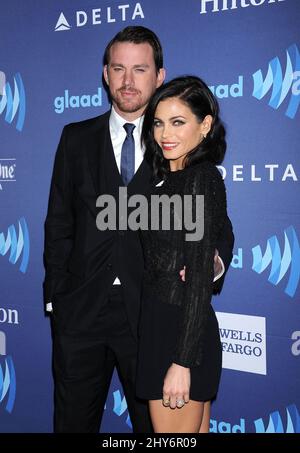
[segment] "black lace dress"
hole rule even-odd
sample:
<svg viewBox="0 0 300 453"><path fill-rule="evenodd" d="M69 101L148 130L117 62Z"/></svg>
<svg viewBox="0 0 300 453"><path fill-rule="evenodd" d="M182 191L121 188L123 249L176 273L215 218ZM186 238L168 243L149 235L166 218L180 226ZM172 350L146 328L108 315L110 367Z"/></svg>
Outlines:
<svg viewBox="0 0 300 453"><path fill-rule="evenodd" d="M226 198L225 187L220 173L213 164L205 162L174 172L169 173L162 185L154 187L148 198L149 214L149 228L153 219L152 229L140 231L144 253L145 265L141 313L139 329L139 350L137 376L137 396L144 399L161 399L165 375L172 362L191 369L190 399L198 401L205 401L214 397L217 392L221 373L222 353L217 320L211 304L213 285L213 261L217 238L221 230L226 217ZM177 195L177 204L170 203L170 215L164 218L170 217L170 228L164 229L161 221L162 211L160 211L160 224L157 226L157 217L153 208L151 218L151 207L154 203L152 195L166 195L170 197ZM198 237L188 241L186 234L191 233L190 222L185 221L186 211L193 214L192 220L197 219ZM185 283L181 279L179 272L186 265ZM198 195L204 195L204 211L200 209L201 203ZM204 226L204 233L201 240L199 234L201 221ZM178 195L186 209L178 209Z"/></svg>

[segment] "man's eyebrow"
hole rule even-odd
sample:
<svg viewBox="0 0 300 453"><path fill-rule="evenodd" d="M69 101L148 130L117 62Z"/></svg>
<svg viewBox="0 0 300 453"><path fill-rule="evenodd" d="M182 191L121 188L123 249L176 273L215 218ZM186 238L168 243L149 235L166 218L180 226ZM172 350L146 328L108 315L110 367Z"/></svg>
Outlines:
<svg viewBox="0 0 300 453"><path fill-rule="evenodd" d="M147 64L137 64L132 67L134 68L147 68L151 67ZM116 66L124 68L126 67L122 64L120 63L110 63L109 65L112 67L116 67Z"/></svg>
<svg viewBox="0 0 300 453"><path fill-rule="evenodd" d="M124 67L124 65L119 63L109 63L110 66L113 66Z"/></svg>
<svg viewBox="0 0 300 453"><path fill-rule="evenodd" d="M140 67L138 68L142 67L145 68L149 68L149 65L147 64L139 64L132 66L135 68Z"/></svg>

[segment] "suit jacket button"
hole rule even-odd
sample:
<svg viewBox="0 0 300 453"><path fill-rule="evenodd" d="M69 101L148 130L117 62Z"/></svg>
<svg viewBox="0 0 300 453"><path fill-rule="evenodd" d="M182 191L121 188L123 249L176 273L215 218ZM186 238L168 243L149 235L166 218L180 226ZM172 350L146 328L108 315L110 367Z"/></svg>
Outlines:
<svg viewBox="0 0 300 453"><path fill-rule="evenodd" d="M107 266L106 266L109 271L112 267L112 264L110 263L108 263Z"/></svg>

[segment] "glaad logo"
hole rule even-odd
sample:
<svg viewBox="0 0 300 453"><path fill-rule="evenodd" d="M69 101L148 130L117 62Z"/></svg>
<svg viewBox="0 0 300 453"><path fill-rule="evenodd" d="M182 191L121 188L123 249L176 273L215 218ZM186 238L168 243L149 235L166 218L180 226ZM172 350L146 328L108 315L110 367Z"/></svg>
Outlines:
<svg viewBox="0 0 300 453"><path fill-rule="evenodd" d="M226 98L233 97L231 98L243 97L243 87L244 79L242 75L239 75L238 80L236 83L230 84L222 84L214 86L209 87L212 93L217 97L221 99Z"/></svg>
<svg viewBox="0 0 300 453"><path fill-rule="evenodd" d="M299 413L295 404L292 404L286 408L286 413L287 415L285 428L279 411L272 412L269 417L268 427L266 429L262 419L261 418L254 421L255 427L257 433L300 433L300 418Z"/></svg>
<svg viewBox="0 0 300 453"><path fill-rule="evenodd" d="M296 116L300 102L300 55L296 44L292 44L287 50L287 60L285 73L284 77L280 62L277 56L269 64L269 68L265 79L263 79L262 71L258 70L252 75L253 79L253 85L252 96L259 100L263 99L272 87L271 97L268 104L274 109L278 109L290 93L289 103L284 114L292 120ZM240 74L237 81L231 84L222 84L214 85L209 87L215 96L221 99L228 98L239 98L244 96L244 76Z"/></svg>
<svg viewBox="0 0 300 453"><path fill-rule="evenodd" d="M283 255L281 252L278 240L276 236L269 238L267 242L267 247L263 256L262 254L261 247L258 245L252 248L253 260L252 269L259 274L260 274L272 263L268 281L274 285L278 285L290 268L289 278L284 292L291 297L295 295L300 279L300 248L298 239L294 228L290 225L284 232L285 241Z"/></svg>
<svg viewBox="0 0 300 453"><path fill-rule="evenodd" d="M292 334L291 339L296 341L292 344L291 351L294 356L299 356L300 354L300 331L294 331Z"/></svg>
<svg viewBox="0 0 300 453"><path fill-rule="evenodd" d="M93 95L84 94L82 95L69 95L69 90L64 90L64 96L54 98L54 102L55 112L59 114L63 113L65 109L72 108L77 108L84 107L82 108L91 107L98 107L102 105L102 90L99 86L97 93Z"/></svg>
<svg viewBox="0 0 300 453"><path fill-rule="evenodd" d="M11 413L13 409L16 395L16 376L13 361L11 357L6 355L6 338L4 332L0 331L0 404L6 399L5 408L7 412Z"/></svg>
<svg viewBox="0 0 300 453"><path fill-rule="evenodd" d="M214 419L210 419L210 427L209 431L213 433L245 433L245 419L241 418L239 422L239 424L232 424L228 422L224 421L222 421L218 422L218 421Z"/></svg>
<svg viewBox="0 0 300 453"><path fill-rule="evenodd" d="M10 83L6 81L6 77L4 72L0 71L0 116L4 111L6 107L5 121L11 124L13 121L18 111L18 116L16 126L17 131L22 131L25 119L26 102L25 99L25 91L22 79L20 74L18 72L14 77L14 95Z"/></svg>
<svg viewBox="0 0 300 453"><path fill-rule="evenodd" d="M118 390L113 392L114 404L113 411L116 415L120 416L124 414L126 412L127 408L127 404L125 396L122 399L121 394L122 393ZM126 423L131 429L132 427L132 426L129 414L128 412L127 415Z"/></svg>
<svg viewBox="0 0 300 453"><path fill-rule="evenodd" d="M295 404L292 404L286 408L286 424L285 428L279 411L276 411L270 414L269 419L268 427L265 428L262 418L260 418L254 421L255 429L256 433L300 433L300 418L299 413ZM245 433L250 431L246 430L246 420L242 417L239 422L240 423L235 424L225 421L218 421L210 418L210 432L217 433Z"/></svg>
<svg viewBox="0 0 300 453"><path fill-rule="evenodd" d="M18 223L18 236L14 225L9 225L6 239L4 233L0 233L0 255L4 256L8 253L10 253L9 258L9 263L16 264L19 259L21 260L20 264L19 269L22 273L26 272L29 260L30 243L29 238L29 233L27 225L25 218L21 218Z"/></svg>
<svg viewBox="0 0 300 453"><path fill-rule="evenodd" d="M290 92L291 93L289 102L285 114L289 118L293 119L296 115L300 102L300 55L296 44L292 44L286 51L286 68L284 78L281 65L278 57L276 57L270 61L267 74L264 80L261 70L256 71L253 75L254 86L252 95L259 100L266 96L266 95L272 87L271 97L268 104L268 105L277 110Z"/></svg>
<svg viewBox="0 0 300 453"><path fill-rule="evenodd" d="M114 5L113 7L109 6L105 8L96 8L91 10L91 18L87 11L81 10L76 12L76 27L83 27L91 22L93 26L96 25L100 25L104 23L113 23L121 21L124 22L130 19L133 21L137 18L145 19L145 18L141 3L137 2L134 7L128 4ZM72 26L71 26L66 18L65 14L61 12L55 26L55 31L65 31L70 30Z"/></svg>

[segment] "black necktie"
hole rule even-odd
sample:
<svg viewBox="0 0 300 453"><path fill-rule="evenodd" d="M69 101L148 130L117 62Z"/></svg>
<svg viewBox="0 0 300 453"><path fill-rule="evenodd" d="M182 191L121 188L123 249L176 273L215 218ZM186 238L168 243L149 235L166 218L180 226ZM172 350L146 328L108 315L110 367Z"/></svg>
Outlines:
<svg viewBox="0 0 300 453"><path fill-rule="evenodd" d="M124 183L127 187L134 174L135 164L135 144L133 135L133 131L136 125L129 123L125 123L123 126L127 134L122 146L121 155L121 175Z"/></svg>

